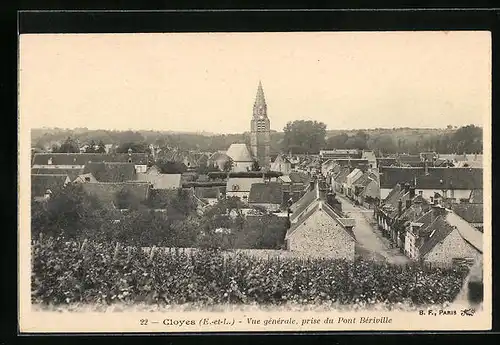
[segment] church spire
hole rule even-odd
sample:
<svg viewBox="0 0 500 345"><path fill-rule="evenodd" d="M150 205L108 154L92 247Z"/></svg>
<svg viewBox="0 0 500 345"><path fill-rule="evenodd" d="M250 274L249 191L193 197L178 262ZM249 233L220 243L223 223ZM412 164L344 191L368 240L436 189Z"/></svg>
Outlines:
<svg viewBox="0 0 500 345"><path fill-rule="evenodd" d="M254 106L253 116L256 117L267 117L267 107L263 90L261 81L259 79L259 82L255 101Z"/></svg>

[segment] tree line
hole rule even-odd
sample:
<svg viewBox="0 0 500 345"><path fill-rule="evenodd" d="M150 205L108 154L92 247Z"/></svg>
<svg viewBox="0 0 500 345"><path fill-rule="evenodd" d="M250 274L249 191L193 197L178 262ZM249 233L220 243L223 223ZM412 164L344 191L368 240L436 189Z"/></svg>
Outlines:
<svg viewBox="0 0 500 345"><path fill-rule="evenodd" d="M390 131L371 131L343 132L328 136L326 124L316 121L297 120L287 123L282 132L271 132L271 154L281 152L299 154L308 153L313 154L317 153L322 149L366 149L373 150L382 154L405 153L414 154L425 151L435 151L441 153L482 153L482 128L474 125L469 125L456 128L449 126L445 129L433 131L414 129L401 128ZM79 152L79 147L84 144L89 144L88 152L95 150L102 153L105 144L113 144L117 146L116 153L126 152L131 149L135 152L150 152L149 145L152 144L167 152L173 148L185 151L212 152L226 150L233 142L244 142L249 143L249 133L218 135L207 135L192 133L177 133L126 131L101 131L62 131L42 134L38 132L32 135L34 146L40 148L47 148L47 144L59 139L59 143L52 144L53 152Z"/></svg>
<svg viewBox="0 0 500 345"><path fill-rule="evenodd" d="M385 154L404 153L416 154L427 151L434 151L440 153L483 153L482 128L472 125L464 126L452 131L449 129L425 135L416 130L401 129L392 133L376 133L370 134L364 131L358 131L353 134L342 133L326 138L326 125L320 122L300 120L288 123L284 128L283 151L294 153L317 153L322 149L348 149L373 150L381 155Z"/></svg>

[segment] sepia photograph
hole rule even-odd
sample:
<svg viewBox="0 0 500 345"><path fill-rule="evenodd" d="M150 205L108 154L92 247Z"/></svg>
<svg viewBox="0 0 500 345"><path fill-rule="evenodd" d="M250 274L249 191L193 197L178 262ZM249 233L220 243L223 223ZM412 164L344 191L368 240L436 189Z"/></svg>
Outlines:
<svg viewBox="0 0 500 345"><path fill-rule="evenodd" d="M21 34L19 38L19 279L20 331L53 332L130 331L165 332L318 330L483 330L491 328L491 35L487 31L378 32L354 32L61 34Z"/></svg>

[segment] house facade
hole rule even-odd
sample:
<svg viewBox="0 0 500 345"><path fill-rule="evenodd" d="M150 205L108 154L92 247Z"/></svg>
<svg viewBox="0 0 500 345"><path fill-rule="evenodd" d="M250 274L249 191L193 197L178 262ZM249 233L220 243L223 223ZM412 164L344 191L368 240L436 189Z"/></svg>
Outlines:
<svg viewBox="0 0 500 345"><path fill-rule="evenodd" d="M271 164L270 170L273 171L280 172L285 175L289 175L292 170L292 166L290 162L284 155L280 154L276 158Z"/></svg>
<svg viewBox="0 0 500 345"><path fill-rule="evenodd" d="M248 198L250 194L251 188L254 183L263 183L264 179L261 177L229 177L226 184L226 197L236 197L240 198L244 202L248 202Z"/></svg>

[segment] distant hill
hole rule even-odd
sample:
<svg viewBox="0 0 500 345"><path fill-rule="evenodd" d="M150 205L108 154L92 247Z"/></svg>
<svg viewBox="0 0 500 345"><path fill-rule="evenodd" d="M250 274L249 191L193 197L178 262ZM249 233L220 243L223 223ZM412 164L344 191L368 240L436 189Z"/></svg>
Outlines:
<svg viewBox="0 0 500 345"><path fill-rule="evenodd" d="M69 137L75 139L82 145L86 144L93 140L97 143L101 141L106 144L119 144L131 142L142 142L164 146L177 147L184 150L213 151L225 150L234 142L244 142L249 144L250 132L235 134L216 134L202 131L197 133L188 132L142 130L137 131L97 130L82 128L68 129L56 128L36 128L31 131L32 146L46 149L55 144L60 144ZM387 128L340 130L327 130L326 139L343 134L354 136L361 131L369 136L368 147L378 149L382 142L389 139L393 148L414 147L422 150L433 149L427 145L444 140L455 133L458 128L395 128L391 129ZM271 154L275 154L281 151L284 136L283 132L271 131Z"/></svg>

